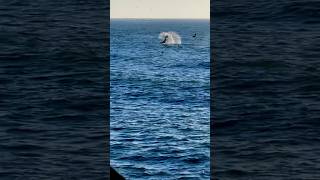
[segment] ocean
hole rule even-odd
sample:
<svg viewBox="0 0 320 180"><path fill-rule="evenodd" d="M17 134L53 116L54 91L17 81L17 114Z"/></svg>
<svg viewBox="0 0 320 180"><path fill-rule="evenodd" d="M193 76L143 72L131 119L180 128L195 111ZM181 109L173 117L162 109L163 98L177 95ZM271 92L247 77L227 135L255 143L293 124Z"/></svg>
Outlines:
<svg viewBox="0 0 320 180"><path fill-rule="evenodd" d="M320 17L319 2L314 0L226 1L217 0L211 3L211 38L208 32L208 21L181 20L136 21L114 20L111 26L111 73L111 120L110 124L111 136L111 164L122 174L130 179L209 179L209 115L211 115L214 148L213 179L320 179L319 141L320 97L319 75ZM0 8L0 84L0 179L106 179L108 172L108 72L108 16L107 1L47 1L1 1ZM182 37L181 46L161 46L158 37L162 31L175 31ZM209 72L210 68L209 39L211 39L211 85L213 89L211 98L212 108L209 114ZM197 38L191 37L196 32Z"/></svg>
<svg viewBox="0 0 320 180"><path fill-rule="evenodd" d="M128 179L210 179L210 61L210 20L188 20L112 19L110 29L110 84L111 88L110 103L110 164ZM166 46L160 43L159 34L168 31L176 32L181 38L181 45ZM196 37L192 37L196 33Z"/></svg>
<svg viewBox="0 0 320 180"><path fill-rule="evenodd" d="M106 79L108 66L107 33L108 21L106 1L78 1L74 0L40 1L28 0L20 1L15 0L11 1L1 1L0 10L0 95L0 179L4 180L21 179L97 179L106 180L108 175L107 132L108 118L107 114Z"/></svg>
<svg viewBox="0 0 320 180"><path fill-rule="evenodd" d="M319 129L320 117L320 63L320 1L302 0L285 1L287 0L255 1L243 0L231 2L218 0L213 2L211 11L212 19L211 30L213 70L212 79L213 94L212 101L213 140L214 154L213 178L227 180L236 179L240 180L255 179L263 180L274 179L320 179L320 161L319 157L320 147L320 133Z"/></svg>

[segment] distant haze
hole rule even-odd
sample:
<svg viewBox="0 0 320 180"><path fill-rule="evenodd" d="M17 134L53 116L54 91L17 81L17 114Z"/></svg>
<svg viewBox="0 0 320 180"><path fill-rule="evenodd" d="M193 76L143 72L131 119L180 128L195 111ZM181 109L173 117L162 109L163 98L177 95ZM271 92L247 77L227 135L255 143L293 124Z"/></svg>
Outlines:
<svg viewBox="0 0 320 180"><path fill-rule="evenodd" d="M210 0L111 0L110 4L111 18L144 18L149 19L147 18L166 19L210 19Z"/></svg>

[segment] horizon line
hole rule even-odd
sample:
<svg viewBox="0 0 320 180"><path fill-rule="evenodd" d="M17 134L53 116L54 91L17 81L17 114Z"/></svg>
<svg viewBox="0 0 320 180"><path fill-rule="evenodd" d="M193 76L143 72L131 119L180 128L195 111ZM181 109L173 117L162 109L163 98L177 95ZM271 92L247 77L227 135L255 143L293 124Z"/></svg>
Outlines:
<svg viewBox="0 0 320 180"><path fill-rule="evenodd" d="M130 19L134 20L138 19L145 20L210 20L210 18L111 18L110 16L110 20L125 19Z"/></svg>

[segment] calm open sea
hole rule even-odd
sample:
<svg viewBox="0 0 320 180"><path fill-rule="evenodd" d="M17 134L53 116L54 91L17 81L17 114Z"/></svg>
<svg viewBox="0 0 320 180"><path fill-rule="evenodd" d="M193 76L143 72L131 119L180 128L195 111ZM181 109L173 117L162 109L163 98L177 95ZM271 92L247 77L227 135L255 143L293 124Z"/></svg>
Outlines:
<svg viewBox="0 0 320 180"><path fill-rule="evenodd" d="M213 92L213 108L212 112L214 124L213 129L214 133L215 157L214 178L223 180L274 179L320 179L320 72L320 2L308 0L273 0L267 1L255 0L226 1L218 0L213 2L211 11L213 18L211 29L212 33L212 43L214 63Z"/></svg>
<svg viewBox="0 0 320 180"><path fill-rule="evenodd" d="M65 1L61 0L51 1L26 0L22 1L13 0L11 1L1 1L0 6L0 124L0 179L6 180L19 179L97 179L106 180L108 173L108 161L106 135L107 120L106 91L107 56L106 39L107 18L106 14L107 10L106 1L85 1L71 0Z"/></svg>
<svg viewBox="0 0 320 180"><path fill-rule="evenodd" d="M210 171L210 121L209 117L210 95L209 89L210 85L210 39L209 20L111 20L111 32L110 37L111 55L111 118L110 126L111 136L111 164L128 179L209 179ZM165 31L174 31L181 36L183 43L179 46L165 46L159 43L158 35ZM197 32L197 37L191 37Z"/></svg>

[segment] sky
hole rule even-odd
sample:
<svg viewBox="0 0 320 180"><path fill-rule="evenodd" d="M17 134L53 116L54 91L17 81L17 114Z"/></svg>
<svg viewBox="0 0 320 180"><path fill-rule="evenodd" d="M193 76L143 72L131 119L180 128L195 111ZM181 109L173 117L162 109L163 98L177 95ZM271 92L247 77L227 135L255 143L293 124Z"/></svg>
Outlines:
<svg viewBox="0 0 320 180"><path fill-rule="evenodd" d="M142 18L171 19L210 19L210 0L110 0L110 14L111 18Z"/></svg>

